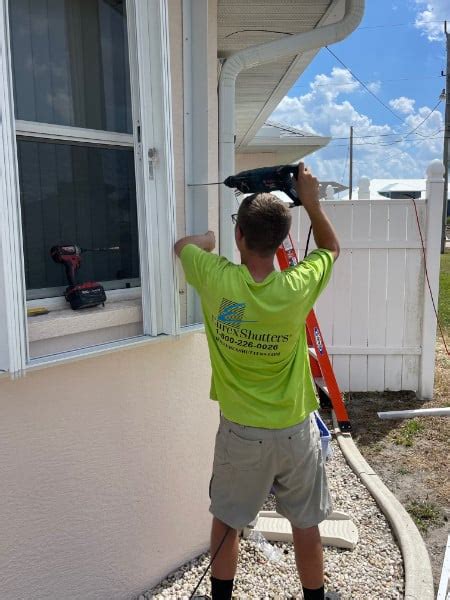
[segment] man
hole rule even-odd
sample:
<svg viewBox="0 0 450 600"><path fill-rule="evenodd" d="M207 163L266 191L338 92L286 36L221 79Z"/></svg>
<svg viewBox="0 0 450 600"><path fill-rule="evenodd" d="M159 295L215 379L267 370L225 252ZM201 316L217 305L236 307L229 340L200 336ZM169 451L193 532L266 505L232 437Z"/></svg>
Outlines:
<svg viewBox="0 0 450 600"><path fill-rule="evenodd" d="M299 163L297 179L298 195L310 218L314 237L318 249L297 265L281 272L276 271L274 265L275 252L288 233L291 223L290 210L272 194L258 194L245 198L239 207L235 228L235 240L241 255L241 265L235 265L224 258L210 253L216 244L213 232L181 239L175 244L175 252L180 258L188 282L196 288L201 298L212 368L211 398L220 402L221 422L216 438L214 462L210 490L212 515L211 555L218 553L212 565L212 598L216 600L231 598L238 557L238 532L255 518L272 487L277 501L277 511L291 521L296 560L305 600L324 600L323 573L323 554L318 525L332 510L320 448L320 437L312 413L318 406L310 371L304 320L329 279L334 261L339 253L338 239L318 200L319 182L304 165Z"/></svg>

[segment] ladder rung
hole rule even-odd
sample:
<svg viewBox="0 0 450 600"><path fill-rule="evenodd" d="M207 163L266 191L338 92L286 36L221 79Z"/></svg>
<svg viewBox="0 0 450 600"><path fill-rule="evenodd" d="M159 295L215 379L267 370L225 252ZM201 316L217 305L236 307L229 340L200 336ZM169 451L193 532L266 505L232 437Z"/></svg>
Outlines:
<svg viewBox="0 0 450 600"><path fill-rule="evenodd" d="M321 389L328 395L329 395L328 388L325 382L324 378L320 377L315 377L314 380L316 385Z"/></svg>
<svg viewBox="0 0 450 600"><path fill-rule="evenodd" d="M316 351L314 347L308 347L309 353L309 355L315 359L316 360L318 360Z"/></svg>

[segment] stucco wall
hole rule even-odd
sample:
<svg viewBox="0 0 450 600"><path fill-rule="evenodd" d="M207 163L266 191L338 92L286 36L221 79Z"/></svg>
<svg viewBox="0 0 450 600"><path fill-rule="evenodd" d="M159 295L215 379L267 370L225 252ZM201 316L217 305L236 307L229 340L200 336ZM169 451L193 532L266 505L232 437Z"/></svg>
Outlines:
<svg viewBox="0 0 450 600"><path fill-rule="evenodd" d="M218 420L217 405L209 400L209 359L203 334L190 334L176 341L165 341L33 372L16 381L0 379L0 527L1 535L0 570L0 599L54 600L61 598L84 600L129 600L206 547L209 534L208 491L215 427Z"/></svg>
<svg viewBox="0 0 450 600"><path fill-rule="evenodd" d="M0 564L0 600L55 600L60 597L75 600L131 600L156 583L172 570L208 547L210 522L208 491L215 431L218 421L218 408L209 398L210 363L204 334L186 334L180 338L151 342L144 346L31 372L24 378L13 381L0 376L0 523L1 541ZM177 214L178 235L185 234L184 121L182 79L183 43L182 0L169 1ZM209 0L211 66L208 72L209 106L208 116L212 149L205 178L217 177L216 0ZM217 193L214 189L208 209L210 228L217 229Z"/></svg>

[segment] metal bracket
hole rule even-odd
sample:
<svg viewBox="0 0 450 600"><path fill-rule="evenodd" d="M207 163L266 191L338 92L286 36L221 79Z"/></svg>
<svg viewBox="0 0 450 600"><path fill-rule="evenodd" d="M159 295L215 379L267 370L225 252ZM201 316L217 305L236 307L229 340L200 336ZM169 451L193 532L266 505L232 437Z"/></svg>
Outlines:
<svg viewBox="0 0 450 600"><path fill-rule="evenodd" d="M156 148L149 148L148 152L149 172L149 178L150 180L154 180L154 168L158 161L158 152Z"/></svg>

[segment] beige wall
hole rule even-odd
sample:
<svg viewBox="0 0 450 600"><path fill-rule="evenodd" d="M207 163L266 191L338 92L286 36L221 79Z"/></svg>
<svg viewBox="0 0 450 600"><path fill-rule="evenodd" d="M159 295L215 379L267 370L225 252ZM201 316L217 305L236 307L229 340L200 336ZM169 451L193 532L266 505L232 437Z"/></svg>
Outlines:
<svg viewBox="0 0 450 600"><path fill-rule="evenodd" d="M217 405L209 400L209 360L203 334L192 334L175 341L151 343L146 346L32 372L18 381L0 380L0 467L1 495L0 526L2 551L0 555L0 599L55 600L60 597L78 600L126 600L148 588L170 571L206 548L209 533L208 490L215 428L218 418Z"/></svg>
<svg viewBox="0 0 450 600"><path fill-rule="evenodd" d="M283 148L281 146L277 152L263 152L241 153L236 154L236 172L244 170L268 166L284 164L288 164L292 162L298 161L307 155L311 153L311 150L307 152L305 148L299 148L289 149L289 147Z"/></svg>
<svg viewBox="0 0 450 600"><path fill-rule="evenodd" d="M236 168L236 172L251 169L257 168L265 166L270 166L278 164L281 164L280 156L275 153L271 153L236 154L235 161Z"/></svg>
<svg viewBox="0 0 450 600"><path fill-rule="evenodd" d="M54 600L65 597L74 600L130 600L207 547L210 523L208 491L215 431L218 421L218 408L209 398L210 363L204 334L187 334L181 338L150 342L144 346L31 372L24 378L12 381L5 377L0 378L0 477L1 485L0 522L1 539L0 566L0 600ZM184 235L184 157L182 67L182 0L169 0L178 235ZM208 76L210 93L208 114L212 149L206 177L217 177L216 0L209 0L210 22L211 67ZM207 218L212 229L218 228L217 191L212 189Z"/></svg>

